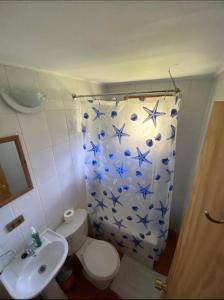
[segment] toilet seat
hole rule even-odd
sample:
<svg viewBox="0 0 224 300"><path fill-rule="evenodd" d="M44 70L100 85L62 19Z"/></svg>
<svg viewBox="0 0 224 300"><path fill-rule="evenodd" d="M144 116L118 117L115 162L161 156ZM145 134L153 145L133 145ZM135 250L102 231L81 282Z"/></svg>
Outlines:
<svg viewBox="0 0 224 300"><path fill-rule="evenodd" d="M120 259L116 249L109 243L104 241L98 240L92 240L92 241L85 250L82 257L83 259L83 267L86 273L94 279L99 280L110 280L115 276L119 269L120 265Z"/></svg>

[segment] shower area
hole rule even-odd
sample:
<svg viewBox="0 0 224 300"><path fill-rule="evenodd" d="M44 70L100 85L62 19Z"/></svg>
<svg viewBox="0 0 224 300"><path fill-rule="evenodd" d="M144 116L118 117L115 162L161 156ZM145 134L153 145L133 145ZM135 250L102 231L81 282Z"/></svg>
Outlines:
<svg viewBox="0 0 224 300"><path fill-rule="evenodd" d="M153 266L154 261L158 259L165 247L168 234L170 211L172 198L175 159L176 149L175 151L178 113L181 100L180 93L164 93L160 95L127 96L123 98L113 97L91 97L76 99L79 104L81 118L80 122L83 140L85 178L89 218L93 235L97 238L111 242L119 251L127 254L142 262L149 267Z"/></svg>

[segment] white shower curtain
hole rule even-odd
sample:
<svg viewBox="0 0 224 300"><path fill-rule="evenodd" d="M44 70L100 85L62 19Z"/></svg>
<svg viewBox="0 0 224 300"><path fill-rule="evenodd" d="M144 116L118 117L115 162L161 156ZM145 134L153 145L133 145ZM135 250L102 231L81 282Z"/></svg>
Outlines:
<svg viewBox="0 0 224 300"><path fill-rule="evenodd" d="M83 148L85 152L85 167L88 207L92 228L96 237L110 241L121 251L125 252L141 260L148 261L150 265L162 252L168 235L170 210L172 197L175 154L175 143L177 124L177 117L180 99L173 96L152 98L130 99L116 103L112 101L95 100L89 101L80 101L81 105L82 117Z"/></svg>

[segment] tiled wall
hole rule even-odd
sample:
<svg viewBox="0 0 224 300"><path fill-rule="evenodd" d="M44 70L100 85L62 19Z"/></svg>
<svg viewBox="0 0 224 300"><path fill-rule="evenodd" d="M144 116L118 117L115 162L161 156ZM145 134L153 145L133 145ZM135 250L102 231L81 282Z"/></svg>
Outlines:
<svg viewBox="0 0 224 300"><path fill-rule="evenodd" d="M15 88L28 89L26 90L41 89L47 94L47 100L40 113L27 115L21 113L17 113L11 109L0 99L0 137L19 134L34 186L33 190L20 197L4 207L0 208L0 253L9 249L20 251L30 239L30 226L35 226L41 233L47 226L53 229L61 222L64 210L71 208L81 207L85 206L85 190L83 177L82 160L82 141L78 126L79 108L77 104L71 99L71 93L91 93L98 92L99 86L88 82L67 78L15 67L0 65L0 89ZM16 229L10 233L6 233L4 226L10 221L22 213L25 218L25 222Z"/></svg>

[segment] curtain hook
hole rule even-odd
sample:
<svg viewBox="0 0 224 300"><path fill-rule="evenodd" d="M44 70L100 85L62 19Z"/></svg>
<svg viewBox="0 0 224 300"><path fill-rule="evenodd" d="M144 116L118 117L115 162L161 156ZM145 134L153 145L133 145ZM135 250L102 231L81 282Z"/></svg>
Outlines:
<svg viewBox="0 0 224 300"><path fill-rule="evenodd" d="M119 103L119 101L118 97L114 96L113 95L112 100L115 101L115 106L117 107Z"/></svg>

